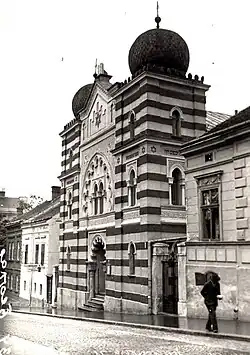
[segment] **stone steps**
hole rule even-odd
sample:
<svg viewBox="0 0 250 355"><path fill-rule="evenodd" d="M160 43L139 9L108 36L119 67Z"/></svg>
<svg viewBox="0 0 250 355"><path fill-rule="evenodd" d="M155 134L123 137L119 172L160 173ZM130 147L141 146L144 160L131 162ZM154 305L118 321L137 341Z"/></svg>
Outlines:
<svg viewBox="0 0 250 355"><path fill-rule="evenodd" d="M90 300L89 300L82 306L78 307L79 310L84 311L95 311L99 312L104 310L104 305L103 307L104 301L104 296L98 295L95 296L95 297Z"/></svg>

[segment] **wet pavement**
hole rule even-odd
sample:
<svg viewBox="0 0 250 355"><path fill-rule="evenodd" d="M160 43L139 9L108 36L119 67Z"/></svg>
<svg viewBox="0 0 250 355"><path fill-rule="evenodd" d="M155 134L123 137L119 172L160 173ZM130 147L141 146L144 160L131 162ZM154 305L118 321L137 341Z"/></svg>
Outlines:
<svg viewBox="0 0 250 355"><path fill-rule="evenodd" d="M13 307L13 310L29 312L34 313L42 313L68 317L75 317L81 319L86 319L86 318L128 323L139 324L151 325L165 327L177 328L202 331L205 330L206 319L196 319L186 318L163 314L159 315L145 315L123 314L104 312L87 312L81 311L53 309L39 308L31 307L33 308L23 308ZM236 320L218 320L219 330L220 333L241 335L250 337L250 322L243 322Z"/></svg>
<svg viewBox="0 0 250 355"><path fill-rule="evenodd" d="M6 336L8 333L12 339L12 355L36 355L41 354L66 355L184 355L188 354L197 355L249 355L249 341L241 341L230 339L211 338L205 335L200 336L167 332L163 332L156 329L132 328L125 325L119 325L86 321L80 322L76 320L28 314L12 313L6 319L4 330Z"/></svg>

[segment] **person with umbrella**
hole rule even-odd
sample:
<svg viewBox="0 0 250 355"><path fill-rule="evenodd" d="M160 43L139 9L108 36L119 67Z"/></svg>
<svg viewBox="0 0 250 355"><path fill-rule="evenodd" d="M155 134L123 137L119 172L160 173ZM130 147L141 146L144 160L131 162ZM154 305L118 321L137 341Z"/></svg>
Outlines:
<svg viewBox="0 0 250 355"><path fill-rule="evenodd" d="M208 310L208 320L206 324L206 330L215 332L216 334L218 331L218 327L216 315L216 309L218 305L218 299L222 300L222 297L220 293L220 282L219 284L220 279L219 275L213 272L207 272L207 281L204 285L201 291L201 295L203 296L205 304Z"/></svg>

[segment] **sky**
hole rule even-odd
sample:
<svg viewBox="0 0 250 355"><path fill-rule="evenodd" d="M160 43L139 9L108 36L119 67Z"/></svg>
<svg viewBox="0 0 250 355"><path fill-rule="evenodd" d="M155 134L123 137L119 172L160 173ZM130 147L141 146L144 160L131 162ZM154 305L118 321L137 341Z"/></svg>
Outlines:
<svg viewBox="0 0 250 355"><path fill-rule="evenodd" d="M6 196L13 197L37 195L47 199L51 199L51 186L55 185L60 186L59 176L61 165L61 139L59 135L66 123L73 119L72 106L72 98L81 86L93 82L93 77L96 58L103 63L106 71L113 76L111 82L124 81L130 74L128 63L128 52L135 39L145 31L155 27L156 0L90 0L0 0L0 133L0 189L5 188ZM229 0L181 0L169 1L159 0L160 27L172 30L180 34L188 45L190 53L190 63L188 72L205 77L205 83L211 85L207 98L207 110L231 114L250 105L249 96L250 71L248 67L250 62L249 37L250 29L249 12L250 0L233 1Z"/></svg>

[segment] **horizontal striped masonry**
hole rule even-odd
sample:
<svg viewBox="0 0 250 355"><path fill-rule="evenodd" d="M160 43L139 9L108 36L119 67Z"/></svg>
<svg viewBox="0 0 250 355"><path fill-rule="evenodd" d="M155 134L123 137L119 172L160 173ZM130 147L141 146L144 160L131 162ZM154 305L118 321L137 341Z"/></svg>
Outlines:
<svg viewBox="0 0 250 355"><path fill-rule="evenodd" d="M134 223L136 224L131 224L123 225L122 227L118 228L112 227L114 228L107 228L106 235L109 236L119 235L148 232L152 232L173 233L186 233L186 225L184 224L177 225L175 224L172 225L163 223L161 224L146 224Z"/></svg>
<svg viewBox="0 0 250 355"><path fill-rule="evenodd" d="M158 102L151 100L147 99L141 103L132 110L136 113L135 114L139 113L142 109L146 108L151 107L155 109L160 109L160 110L169 112L173 107L173 105ZM136 127L140 126L142 123L149 122L164 124L172 125L172 119L170 118L153 115L146 114L141 117L137 119L135 123ZM193 108L180 107L184 115L197 116L205 118L206 116L206 110L202 110ZM116 136L119 136L121 134L120 130L123 130L123 134L124 133L129 131L129 118L130 112L125 113L127 114L116 116L116 124L122 121L127 123L126 127L121 128L116 131ZM203 130L206 129L206 124L188 122L183 120L180 127L193 129L194 128Z"/></svg>
<svg viewBox="0 0 250 355"><path fill-rule="evenodd" d="M115 154L117 150L122 147L124 148L128 148L133 144L138 143L144 139L155 139L168 141L173 139L179 142L187 142L194 138L195 137L183 135L179 137L173 136L172 134L150 129L145 129L147 130L142 131L136 135L134 139L132 140L129 138L125 140L116 143L115 146L114 152Z"/></svg>
<svg viewBox="0 0 250 355"><path fill-rule="evenodd" d="M118 275L106 275L106 281L110 281L123 283L136 284L147 286L148 284L148 278L144 277L131 276L127 275L128 276Z"/></svg>
<svg viewBox="0 0 250 355"><path fill-rule="evenodd" d="M73 160L80 158L80 152L78 152L74 154L72 158L73 162L75 161ZM70 160L69 158L65 160L64 159L61 163L61 166L65 166L65 165L69 164Z"/></svg>
<svg viewBox="0 0 250 355"><path fill-rule="evenodd" d="M60 235L60 240L70 240L77 239L77 238L76 234L72 232L70 232L66 233L68 232L64 233L61 237ZM86 239L87 237L87 235L86 231L79 231L78 234L79 239Z"/></svg>
<svg viewBox="0 0 250 355"><path fill-rule="evenodd" d="M68 149L64 148L66 149L62 151L61 155L63 156L68 154L70 149L74 150L73 151L77 148L79 147L79 142L76 142L75 144L70 147L66 148Z"/></svg>
<svg viewBox="0 0 250 355"><path fill-rule="evenodd" d="M84 259L79 259L81 260L77 259L73 259L71 256L71 265L86 265L86 260ZM67 264L67 258L63 258L65 259L62 259L62 264L66 264L65 265ZM65 274L65 276L69 276L67 275Z"/></svg>
<svg viewBox="0 0 250 355"><path fill-rule="evenodd" d="M142 198L148 197L163 198L169 199L169 191L165 191L157 190L146 189L146 190L141 191L137 193L137 198L138 200Z"/></svg>
<svg viewBox="0 0 250 355"><path fill-rule="evenodd" d="M152 85L147 83L139 88L135 93L130 95L130 96L123 100L124 107L129 105L136 101L138 99L144 94L149 92L157 94L171 98L176 99L188 101L193 101L202 103L206 104L206 100L205 95L200 95L173 90L168 89L160 86L166 85L166 82L157 80L159 84L159 86ZM122 106L122 100L121 100L116 103L116 110L119 110ZM176 88L178 88L178 90L180 90L180 86ZM169 87L169 82L168 85Z"/></svg>
<svg viewBox="0 0 250 355"><path fill-rule="evenodd" d="M87 279L87 273L81 272L77 272L69 271L65 270L65 271L60 270L59 272L59 276L65 277L63 276L69 277L81 279Z"/></svg>
<svg viewBox="0 0 250 355"><path fill-rule="evenodd" d="M113 244L107 244L106 249L108 251L117 251L128 250L129 244L130 243L117 243ZM143 250L147 249L147 242L135 242L136 250Z"/></svg>
<svg viewBox="0 0 250 355"><path fill-rule="evenodd" d="M127 187L127 182L125 180L121 181L115 182L115 189L118 189Z"/></svg>
<svg viewBox="0 0 250 355"><path fill-rule="evenodd" d="M145 304L148 304L148 296L134 293L122 292L117 291L108 289L106 289L106 294L107 296L120 299L120 298L137 302Z"/></svg>
<svg viewBox="0 0 250 355"><path fill-rule="evenodd" d="M71 168L66 170L62 172L59 178L62 178L67 175L72 174L77 172L78 174L80 170L80 164L77 164Z"/></svg>
<svg viewBox="0 0 250 355"><path fill-rule="evenodd" d="M81 135L81 130L79 129L78 131L74 132L71 136L67 138L62 141L62 146L66 146L70 143L74 141L76 138L80 139Z"/></svg>
<svg viewBox="0 0 250 355"><path fill-rule="evenodd" d="M88 248L87 249L87 245L83 245L79 246L75 245L73 246L71 246L71 252L86 252ZM65 252L67 251L67 247L62 247L61 245L60 250L60 252Z"/></svg>
<svg viewBox="0 0 250 355"><path fill-rule="evenodd" d="M59 282L58 287L60 288L64 288L77 291L87 292L87 286L80 285L76 285L62 282Z"/></svg>
<svg viewBox="0 0 250 355"><path fill-rule="evenodd" d="M127 259L108 259L110 263L111 266L129 266L129 260ZM141 259L135 259L135 266L138 267L148 267L148 261L146 258L145 260Z"/></svg>

